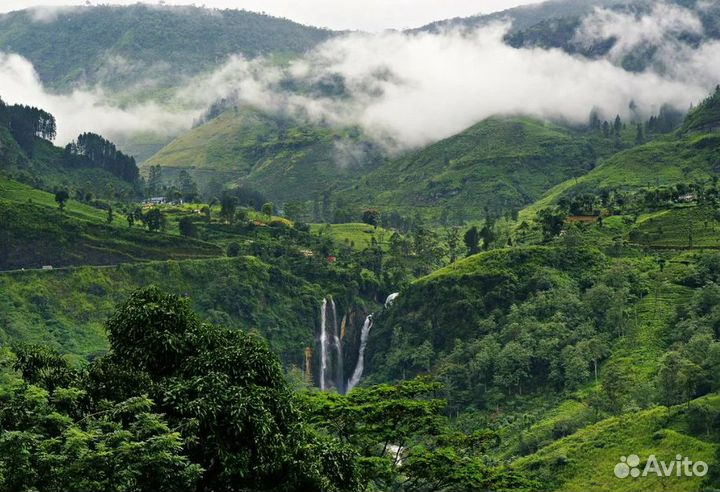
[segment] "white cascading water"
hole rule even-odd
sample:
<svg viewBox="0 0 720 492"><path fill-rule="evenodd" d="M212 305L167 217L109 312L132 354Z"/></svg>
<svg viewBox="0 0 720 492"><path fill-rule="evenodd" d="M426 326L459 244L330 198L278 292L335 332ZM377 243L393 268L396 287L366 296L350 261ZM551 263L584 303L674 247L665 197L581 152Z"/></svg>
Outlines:
<svg viewBox="0 0 720 492"><path fill-rule="evenodd" d="M326 325L327 299L324 298L321 305L321 326L320 341L321 357L320 380L320 390L326 390L326 375L328 368L328 350L327 352L328 339Z"/></svg>
<svg viewBox="0 0 720 492"><path fill-rule="evenodd" d="M366 317L361 333L361 337L357 363L353 374L347 385L347 392L349 393L361 380L364 369L364 355L370 330L371 330L373 323L373 315L371 314Z"/></svg>
<svg viewBox="0 0 720 492"><path fill-rule="evenodd" d="M399 295L399 293L392 293L386 298L385 305L386 308L391 306L394 301L396 300Z"/></svg>
<svg viewBox="0 0 720 492"><path fill-rule="evenodd" d="M338 392L342 394L344 391L343 385L344 379L344 373L343 360L342 345L338 330L336 306L333 299L331 298L332 319L333 327L333 340L336 353L336 357L335 370L336 368L335 382Z"/></svg>

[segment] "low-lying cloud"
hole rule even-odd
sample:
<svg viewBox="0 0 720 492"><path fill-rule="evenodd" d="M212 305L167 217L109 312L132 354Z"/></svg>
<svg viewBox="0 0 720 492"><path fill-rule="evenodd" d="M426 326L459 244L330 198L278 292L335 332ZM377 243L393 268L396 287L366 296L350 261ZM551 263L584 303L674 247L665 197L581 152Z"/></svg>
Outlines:
<svg viewBox="0 0 720 492"><path fill-rule="evenodd" d="M352 34L331 40L301 58L283 67L263 59L248 60L239 56L233 57L214 72L197 78L179 88L169 104L151 103L120 108L108 102L102 89L80 90L63 96L45 92L29 62L15 55L0 55L0 96L11 102L21 102L46 108L58 117L60 142L71 139L81 131L96 131L109 136L161 129L170 134L190 127L193 120L215 101L226 98L273 113L307 120L312 123L360 127L370 136L394 150L418 147L450 136L490 116L520 114L584 124L592 108L600 108L608 119L618 114L627 119L637 115L648 117L666 103L683 110L705 97L720 79L720 42L707 42L694 46L675 44L676 34L686 32L702 35L702 25L693 11L661 3L645 16L599 10L587 19L578 33L590 42L611 38L617 40L608 57L596 61L555 49L512 48L502 41L510 25L496 24L472 31L453 30L442 33L414 33ZM657 44L657 56L668 58L662 68L653 66L641 73L629 73L618 64L618 57L643 44Z"/></svg>
<svg viewBox="0 0 720 492"><path fill-rule="evenodd" d="M42 108L54 114L58 122L57 143L64 144L77 137L82 132L90 131L110 136L130 135L135 133L150 132L162 135L171 135L190 127L193 119L199 114L199 110L173 110L154 102L150 102L124 107L120 107L110 102L110 98L101 88L91 89L78 89L68 94L56 94L46 91L32 65L27 59L17 55L0 53L0 95L6 103L14 103L30 105Z"/></svg>

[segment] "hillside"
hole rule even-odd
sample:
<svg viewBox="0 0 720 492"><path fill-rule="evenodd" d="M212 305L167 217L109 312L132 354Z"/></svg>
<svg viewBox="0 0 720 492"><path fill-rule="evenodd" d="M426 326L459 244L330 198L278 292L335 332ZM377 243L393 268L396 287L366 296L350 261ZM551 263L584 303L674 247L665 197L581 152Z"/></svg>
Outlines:
<svg viewBox="0 0 720 492"><path fill-rule="evenodd" d="M328 189L349 187L360 176L377 166L382 158L381 151L363 140L359 132L352 129L337 129L306 124L289 119L276 118L249 108L234 108L224 112L217 117L177 138L144 163L143 168L161 166L165 180L186 168L203 184L214 178L225 182L235 180L261 192L277 203L300 200L305 201L315 198Z"/></svg>
<svg viewBox="0 0 720 492"><path fill-rule="evenodd" d="M672 135L620 152L601 161L600 165L583 176L563 182L550 190L538 201L521 212L521 217L526 220L542 208L555 204L563 197L573 197L584 193L602 190L637 190L648 187L671 186L711 180L720 170L717 159L717 154L720 149L720 133L694 133L686 136Z"/></svg>
<svg viewBox="0 0 720 492"><path fill-rule="evenodd" d="M0 16L0 50L18 53L31 61L45 84L57 90L66 90L79 83L92 85L99 83L107 87L122 88L144 82L151 87L176 84L179 77L197 74L217 66L233 53L250 57L273 54L291 55L301 53L330 37L331 32L260 14L236 10L214 10L196 7L178 7L138 4L130 6L103 5L65 9L22 10Z"/></svg>
<svg viewBox="0 0 720 492"><path fill-rule="evenodd" d="M488 25L494 22L511 22L511 27L505 39L506 43L517 48L558 48L570 53L595 59L607 57L619 40L612 36L589 41L581 37L581 28L584 21L599 7L638 18L651 12L659 4L650 0L555 0L511 9L492 14L453 19L432 23L419 29L421 31L435 32L455 28L471 29ZM677 49L681 46L695 47L702 42L720 39L720 7L712 2L700 2L680 0L672 0L662 3L689 9L699 20L702 26L702 33L688 32L673 32L662 36L649 43L640 43L618 58L608 57L613 61L627 70L640 72L651 66L661 72L669 68L661 46L667 42Z"/></svg>
<svg viewBox="0 0 720 492"><path fill-rule="evenodd" d="M106 265L156 259L176 259L220 256L223 250L214 245L191 239L144 231L138 228L128 228L126 218L116 214L112 224L107 223L107 212L70 200L64 211L59 210L53 195L7 179L0 176L0 233L3 239L0 255L0 270L31 269L49 265L60 267L79 265Z"/></svg>
<svg viewBox="0 0 720 492"><path fill-rule="evenodd" d="M586 228L573 240L562 238L545 247L515 247L472 256L418 280L402 291L392 307L376 318L370 338L370 380L374 383L428 373L442 379L450 408L460 413L455 424L462 430L489 422L503 439L493 455L497 460L510 460L512 466L543 483L543 490L661 490L666 486L651 478L641 482L618 482L612 472L620 457L633 452L644 457L654 452L660 459L671 460L678 452L716 464L717 436L714 422L720 412L717 394L706 395L718 385L666 387L672 378L684 376L676 364L693 363L694 378L708 373L720 345L709 330L710 317L703 315L702 299L716 286L704 283L717 277L713 270L719 259L716 253L672 254L665 268L632 248L606 255L593 247L599 244ZM705 482L697 476L673 487L699 491Z"/></svg>
<svg viewBox="0 0 720 492"><path fill-rule="evenodd" d="M614 141L576 132L556 125L527 118L490 118L457 135L399 159L388 162L362 179L348 195L348 199L357 206L372 206L395 210L418 211L436 220L442 215L457 220L481 214L485 206L495 212L517 210L542 196L545 191L569 178L581 176L593 167L600 156L616 151ZM624 135L625 145L629 136Z"/></svg>

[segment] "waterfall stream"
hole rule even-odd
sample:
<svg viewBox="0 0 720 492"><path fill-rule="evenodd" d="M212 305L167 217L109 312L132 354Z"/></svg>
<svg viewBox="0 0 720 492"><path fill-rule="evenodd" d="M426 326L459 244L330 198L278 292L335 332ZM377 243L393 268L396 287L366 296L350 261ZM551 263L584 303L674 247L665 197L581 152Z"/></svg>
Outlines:
<svg viewBox="0 0 720 492"><path fill-rule="evenodd" d="M337 318L336 306L331 297L332 322L333 332L333 342L336 354L335 371L335 384L339 393L344 394L344 378L343 355L341 338L339 337Z"/></svg>
<svg viewBox="0 0 720 492"><path fill-rule="evenodd" d="M329 364L328 363L328 353L327 348L328 342L327 329L326 324L327 318L326 314L327 310L327 298L324 298L321 305L321 325L320 342L321 356L320 379L320 389L325 390L327 385L326 376Z"/></svg>
<svg viewBox="0 0 720 492"><path fill-rule="evenodd" d="M361 333L361 337L357 363L352 376L347 385L347 392L350 392L361 380L364 369L364 355L370 330L371 330L373 323L372 313L366 317Z"/></svg>

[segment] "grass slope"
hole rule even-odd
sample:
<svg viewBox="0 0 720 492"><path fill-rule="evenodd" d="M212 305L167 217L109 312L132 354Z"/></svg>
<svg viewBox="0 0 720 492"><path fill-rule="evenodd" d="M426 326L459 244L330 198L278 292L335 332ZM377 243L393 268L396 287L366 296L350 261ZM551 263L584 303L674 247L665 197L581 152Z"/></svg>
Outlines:
<svg viewBox="0 0 720 492"><path fill-rule="evenodd" d="M703 433L691 432L687 420L688 405L667 408L662 406L609 418L580 430L572 435L551 444L532 455L518 459L513 466L518 469L529 472L538 477L548 490L561 490L565 492L595 491L599 492L618 491L701 490L703 477L662 477L652 476L620 479L616 478L613 471L621 456L636 454L641 458L640 468L644 468L648 456L654 453L659 461L671 462L679 452L693 461L705 461L712 468L717 444L714 438ZM716 408L720 407L720 396L712 395L693 401L690 405L711 405Z"/></svg>
<svg viewBox="0 0 720 492"><path fill-rule="evenodd" d="M524 219L530 218L541 209L556 203L561 197L575 195L604 188L608 188L624 190L655 186L671 185L709 179L720 171L720 162L717 157L720 147L720 133L700 133L682 137L671 136L620 152L603 160L599 166L585 175L562 182L551 189L540 199L522 211L520 215Z"/></svg>
<svg viewBox="0 0 720 492"><path fill-rule="evenodd" d="M329 189L347 187L363 174L374 168L381 159L380 152L371 145L363 141L359 132L351 129L333 129L325 127L304 125L292 121L275 118L249 108L229 109L213 120L180 136L147 161L143 167L158 165L162 167L164 177L171 176L181 169L188 169L199 181L206 182L214 175L224 181L236 178L267 195L272 201L281 202L312 199Z"/></svg>
<svg viewBox="0 0 720 492"><path fill-rule="evenodd" d="M0 342L41 342L82 358L101 352L107 348L103 327L104 321L133 290L153 284L173 293L190 296L194 308L213 321L260 331L286 361L300 365L304 347L313 344L318 301L325 294L319 286L308 283L288 273L284 273L253 257L154 262L106 267L83 267L45 272L20 272L0 274Z"/></svg>
<svg viewBox="0 0 720 492"><path fill-rule="evenodd" d="M437 218L443 209L447 209L450 215L476 215L486 207L495 210L519 209L541 197L547 190L573 176L581 175L594 166L598 156L614 151L610 140L576 134L568 129L528 118L491 118L476 125L457 135L402 158L389 162L371 173L350 193L350 199L359 206L376 206L391 209L415 210Z"/></svg>
<svg viewBox="0 0 720 492"><path fill-rule="evenodd" d="M191 239L158 233L152 233L136 228L130 229L122 216L115 216L113 224L106 224L107 213L69 199L64 212L59 210L52 194L40 191L10 180L0 177L0 235L3 239L0 249L0 269L38 268L44 265L52 265L56 267L89 264L101 265L155 259L176 259L218 256L222 254L221 249L213 244Z"/></svg>

